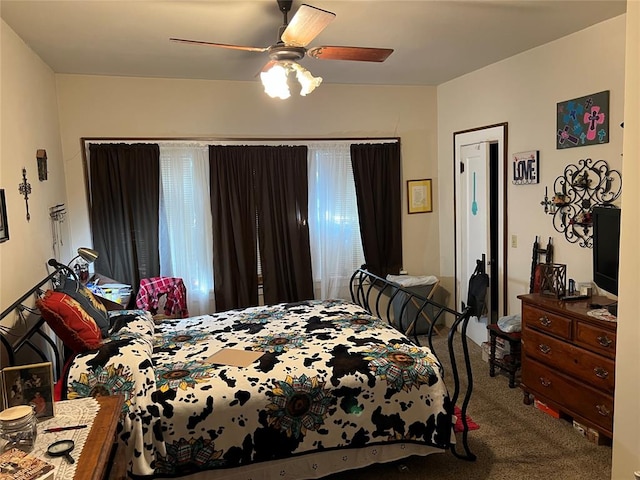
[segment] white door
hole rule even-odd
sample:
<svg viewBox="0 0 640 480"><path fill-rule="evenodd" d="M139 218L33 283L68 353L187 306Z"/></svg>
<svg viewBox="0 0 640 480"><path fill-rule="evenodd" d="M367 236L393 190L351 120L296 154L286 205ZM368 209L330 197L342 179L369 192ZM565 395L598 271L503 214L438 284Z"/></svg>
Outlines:
<svg viewBox="0 0 640 480"><path fill-rule="evenodd" d="M462 308L462 302L467 303L468 281L476 267L477 260L486 260L491 258L489 247L489 210L488 178L489 142L483 142L461 147L460 178L460 200L458 209L461 229L460 233L461 241L460 249L461 255L461 265L460 304L458 308ZM490 298L490 291L487 291L487 302Z"/></svg>
<svg viewBox="0 0 640 480"><path fill-rule="evenodd" d="M490 278L490 288L487 292L487 307L493 321L506 314L507 285L506 230L506 198L505 171L507 123L472 130L454 133L455 203L455 303L457 309L461 309L464 301L466 305L469 279L475 268L477 259L481 259L484 253L486 261L486 272ZM476 343L480 344L488 339L486 327L490 320L486 317L469 323L467 336Z"/></svg>

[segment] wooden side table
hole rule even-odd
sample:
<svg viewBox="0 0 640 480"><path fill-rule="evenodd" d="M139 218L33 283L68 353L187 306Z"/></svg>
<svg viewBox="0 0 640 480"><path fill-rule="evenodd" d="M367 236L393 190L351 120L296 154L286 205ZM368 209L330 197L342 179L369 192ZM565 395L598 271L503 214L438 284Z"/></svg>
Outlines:
<svg viewBox="0 0 640 480"><path fill-rule="evenodd" d="M96 398L100 407L84 446L76 468L75 478L85 480L96 480L125 478L126 472L126 463L123 458L119 461L110 462L113 450L117 448L116 439L116 429L124 400L124 396L105 396Z"/></svg>

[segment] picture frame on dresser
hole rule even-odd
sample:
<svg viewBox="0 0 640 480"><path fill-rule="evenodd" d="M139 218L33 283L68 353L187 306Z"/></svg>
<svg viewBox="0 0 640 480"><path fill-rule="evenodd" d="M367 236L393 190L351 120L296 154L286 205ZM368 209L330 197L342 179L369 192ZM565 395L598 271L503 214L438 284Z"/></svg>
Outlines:
<svg viewBox="0 0 640 480"><path fill-rule="evenodd" d="M37 419L42 420L55 416L54 386L52 362L39 363L9 367L5 367L0 373L4 405L8 408L20 405L33 405Z"/></svg>

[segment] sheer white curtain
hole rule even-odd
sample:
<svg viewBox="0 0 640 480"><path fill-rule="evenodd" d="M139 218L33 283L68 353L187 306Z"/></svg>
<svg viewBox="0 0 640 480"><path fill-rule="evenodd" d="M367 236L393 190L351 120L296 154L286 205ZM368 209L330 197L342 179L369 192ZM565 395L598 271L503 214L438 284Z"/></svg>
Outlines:
<svg viewBox="0 0 640 480"><path fill-rule="evenodd" d="M181 277L186 285L189 312L191 316L214 312L212 241L212 224L210 202L208 146L181 142L176 144L160 143L161 187L160 210L160 271L162 276Z"/></svg>
<svg viewBox="0 0 640 480"><path fill-rule="evenodd" d="M364 257L360 235L357 204L350 155L350 142L313 142L308 144L309 174L309 219L310 243L315 294L316 299L339 298L350 299L348 283L352 273L364 263Z"/></svg>

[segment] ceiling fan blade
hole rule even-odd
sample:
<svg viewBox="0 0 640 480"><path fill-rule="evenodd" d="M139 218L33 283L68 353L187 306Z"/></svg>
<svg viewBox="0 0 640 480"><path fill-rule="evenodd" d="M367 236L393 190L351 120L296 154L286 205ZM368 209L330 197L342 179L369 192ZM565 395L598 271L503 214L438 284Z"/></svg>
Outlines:
<svg viewBox="0 0 640 480"><path fill-rule="evenodd" d="M358 47L342 46L320 46L308 50L307 55L317 59L340 60L360 61L379 62L384 62L394 50L381 48Z"/></svg>
<svg viewBox="0 0 640 480"><path fill-rule="evenodd" d="M287 26L281 36L281 40L287 45L304 47L310 43L317 35L321 33L336 16L334 13L304 4L299 7L296 13Z"/></svg>
<svg viewBox="0 0 640 480"><path fill-rule="evenodd" d="M209 42L193 40L174 38L170 38L169 40L180 43L209 46L238 50L254 52L266 52L268 49L268 47L255 47L226 44Z"/></svg>

